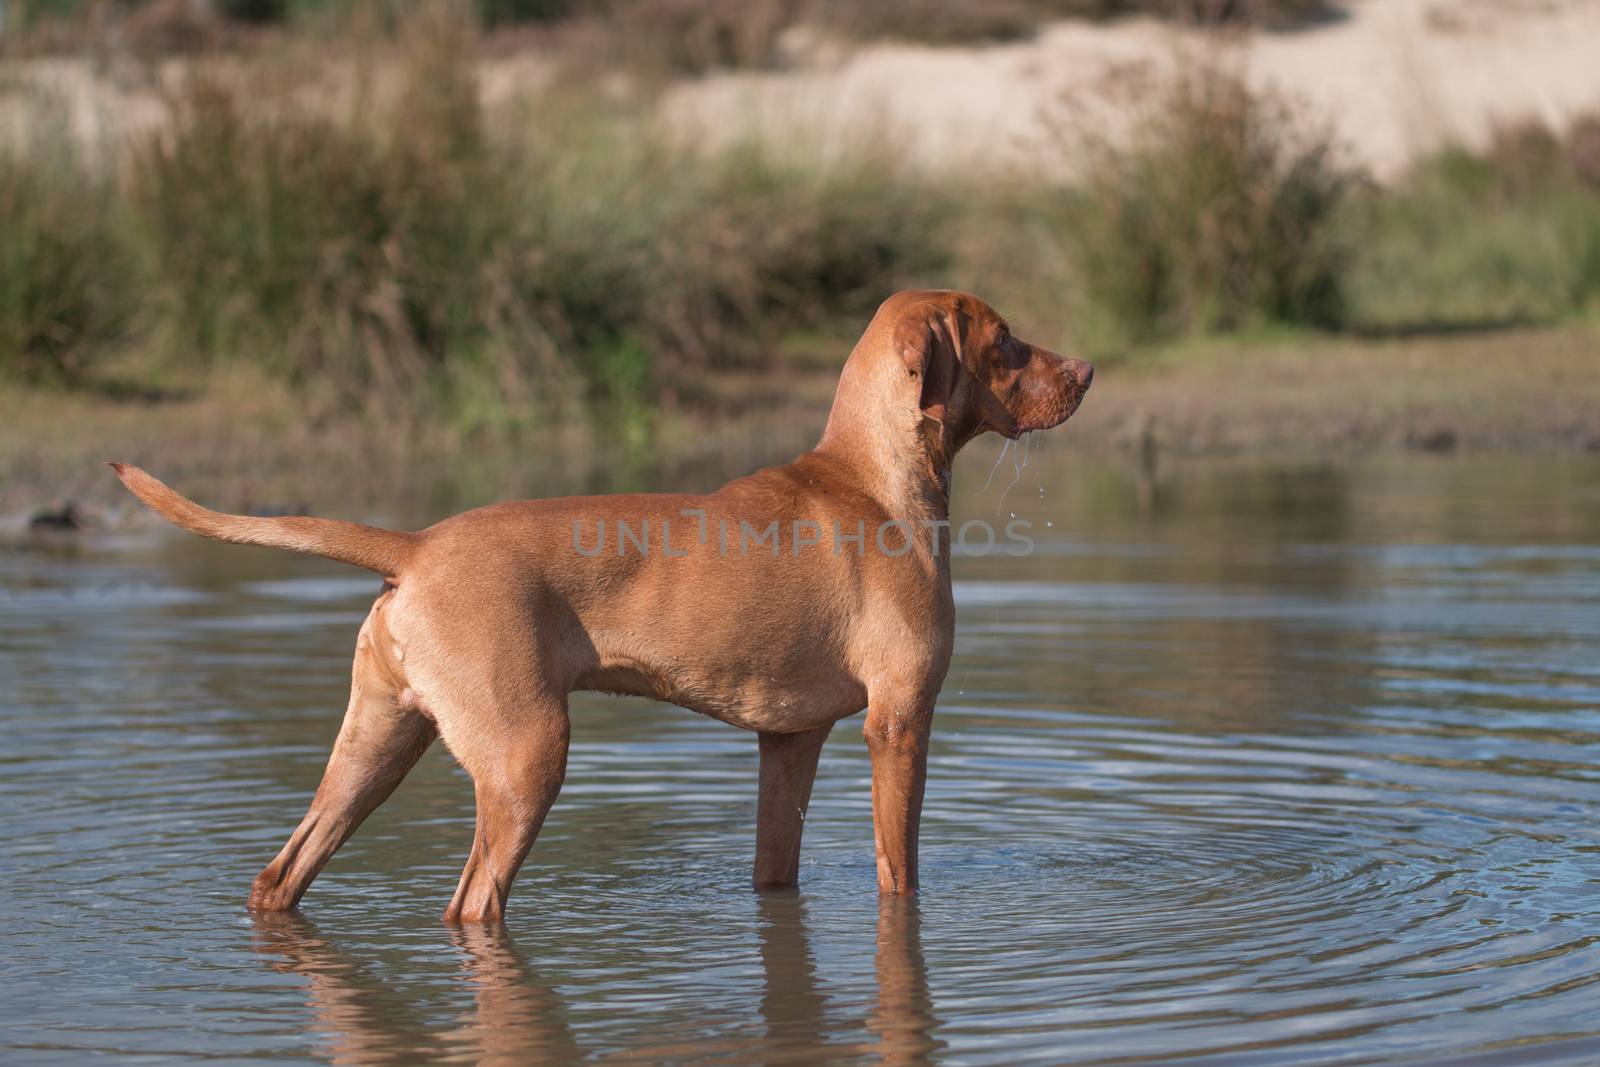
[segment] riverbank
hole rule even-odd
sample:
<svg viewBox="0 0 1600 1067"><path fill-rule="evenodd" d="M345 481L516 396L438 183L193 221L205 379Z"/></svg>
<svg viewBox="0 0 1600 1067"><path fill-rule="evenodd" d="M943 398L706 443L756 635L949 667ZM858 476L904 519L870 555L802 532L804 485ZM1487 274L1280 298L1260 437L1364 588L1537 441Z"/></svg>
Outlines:
<svg viewBox="0 0 1600 1067"><path fill-rule="evenodd" d="M152 521L123 494L102 464L111 458L140 463L208 504L246 511L301 511L374 517L434 515L500 498L627 489L713 487L727 477L789 458L812 445L823 423L847 340L810 360L796 360L781 378L727 376L706 407L662 415L652 441L641 447L616 428L577 417L528 428L516 437L488 440L421 424L407 426L338 409L312 413L294 392L244 378L219 378L192 393L145 399L11 387L0 392L0 513L11 530L72 504L81 523L113 528ZM1266 455L1339 461L1386 450L1600 452L1600 376L1594 373L1600 325L1574 325L1439 337L1376 339L1299 335L1185 344L1131 362L1102 364L1091 396L1068 427L1051 435L1051 454ZM981 445L967 464L990 464L993 445Z"/></svg>
<svg viewBox="0 0 1600 1067"><path fill-rule="evenodd" d="M1137 19L1054 25L1016 42L945 49L870 42L830 59L823 48L751 71L652 81L637 63L555 78L548 48L503 53L482 25L429 6L379 28L292 26L249 47L179 54L160 62L5 59L0 89L0 415L0 514L115 524L132 511L98 463L114 457L144 464L224 508L436 514L486 500L555 492L695 486L791 456L815 440L843 354L876 303L898 287L953 286L989 297L1025 334L1099 362L1099 385L1067 435L1073 448L1144 454L1290 453L1335 457L1374 450L1588 450L1599 446L1600 114L1600 82L1570 55L1600 1L1495 8L1398 2L1349 4L1293 33L1194 31ZM1374 111L1398 117L1433 101L1455 117L1418 141L1367 143ZM979 165L927 148L952 129L985 129ZM1349 99L1356 55L1382 67ZM1463 87L1487 70L1498 90L1492 100ZM1080 65L1074 48L1125 59ZM1112 111L1074 111L1087 93Z"/></svg>

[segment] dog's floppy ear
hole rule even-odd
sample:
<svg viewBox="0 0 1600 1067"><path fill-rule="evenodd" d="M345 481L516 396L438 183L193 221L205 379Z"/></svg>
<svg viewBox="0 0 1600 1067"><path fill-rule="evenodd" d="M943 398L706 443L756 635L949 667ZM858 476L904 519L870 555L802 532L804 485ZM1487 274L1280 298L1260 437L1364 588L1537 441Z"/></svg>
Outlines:
<svg viewBox="0 0 1600 1067"><path fill-rule="evenodd" d="M926 417L943 425L955 382L958 359L955 340L942 316L928 315L909 318L900 324L896 332L895 343L908 374L920 383L919 408Z"/></svg>

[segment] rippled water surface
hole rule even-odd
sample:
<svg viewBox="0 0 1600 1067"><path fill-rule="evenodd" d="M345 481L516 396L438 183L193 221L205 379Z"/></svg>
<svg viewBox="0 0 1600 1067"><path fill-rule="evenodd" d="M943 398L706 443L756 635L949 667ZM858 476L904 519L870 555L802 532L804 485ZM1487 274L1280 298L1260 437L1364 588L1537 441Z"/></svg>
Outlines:
<svg viewBox="0 0 1600 1067"><path fill-rule="evenodd" d="M438 921L473 835L470 784L437 747L332 863L294 916L254 921L241 908L247 885L301 817L340 720L356 628L377 580L325 563L156 533L37 543L0 551L0 793L5 899L0 918L0 1059L25 1063L198 1056L370 1063L452 1058L489 1061L1119 1063L1600 1063L1600 462L1565 459L1375 461L1346 467L1209 464L1141 476L1048 446L1020 470L1008 456L983 495L984 456L957 474L963 514L1033 521L1034 555L958 560L959 649L937 715L923 838L923 896L881 908L874 884L866 754L856 721L842 722L826 748L809 819L799 893L752 894L755 738L688 712L638 701L577 697L568 783L518 883L506 930L450 929Z"/></svg>

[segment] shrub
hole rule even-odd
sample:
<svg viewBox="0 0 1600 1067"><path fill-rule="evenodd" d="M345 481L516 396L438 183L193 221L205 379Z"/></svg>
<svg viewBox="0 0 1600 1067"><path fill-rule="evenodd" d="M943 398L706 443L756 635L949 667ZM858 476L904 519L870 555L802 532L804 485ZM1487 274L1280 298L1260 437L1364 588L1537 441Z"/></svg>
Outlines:
<svg viewBox="0 0 1600 1067"><path fill-rule="evenodd" d="M579 0L560 28L567 58L583 69L597 65L618 66L651 76L698 75L718 68L764 68L776 64L780 35L798 19L803 0Z"/></svg>
<svg viewBox="0 0 1600 1067"><path fill-rule="evenodd" d="M703 174L672 220L662 275L664 299L651 305L663 336L703 365L748 363L769 353L782 332L816 325L872 309L902 279L927 272L941 263L937 199L905 173L887 150L858 149L832 162L784 160L758 144L732 146L707 160ZM659 321L662 312L675 306L689 309L683 322Z"/></svg>
<svg viewBox="0 0 1600 1067"><path fill-rule="evenodd" d="M31 144L27 152L0 151L0 295L0 374L31 383L71 384L83 381L95 362L122 339L133 288L112 219L112 201L106 182L89 173L62 133Z"/></svg>
<svg viewBox="0 0 1600 1067"><path fill-rule="evenodd" d="M498 289L561 350L602 354L577 363L578 374L600 393L615 393L619 382L679 389L707 370L771 360L783 332L820 326L869 309L900 281L938 263L933 198L911 189L911 180L886 151L855 149L830 162L785 160L768 148L748 142L702 153L662 135L647 115L599 112L587 101L565 116L546 113L517 149L518 236L504 251ZM625 353L627 372L618 375L611 353ZM637 370L641 354L650 370Z"/></svg>
<svg viewBox="0 0 1600 1067"><path fill-rule="evenodd" d="M216 7L219 12L229 18L248 23L270 23L283 21L289 13L290 5L288 0L216 0Z"/></svg>
<svg viewBox="0 0 1600 1067"><path fill-rule="evenodd" d="M1058 19L1109 19L1139 15L1198 25L1249 24L1276 27L1290 26L1327 13L1327 0L876 0L870 4L849 0L814 0L809 4L794 4L794 21L809 19L856 39L903 39L939 45L959 45L1024 38L1034 33L1042 23Z"/></svg>
<svg viewBox="0 0 1600 1067"><path fill-rule="evenodd" d="M1342 280L1349 250L1337 223L1352 177L1337 162L1327 135L1305 133L1282 102L1254 92L1215 64L1185 66L1125 140L1090 141L1081 180L1058 191L1050 208L1077 288L1100 332L1129 339L1212 332L1267 322L1336 326L1345 312Z"/></svg>
<svg viewBox="0 0 1600 1067"><path fill-rule="evenodd" d="M1580 119L1563 135L1533 123L1499 130L1481 156L1454 147L1419 162L1393 188L1365 197L1357 220L1363 236L1351 279L1353 315L1358 324L1371 329L1455 328L1546 321L1583 309L1600 295L1600 192L1585 173L1588 120Z"/></svg>
<svg viewBox="0 0 1600 1067"><path fill-rule="evenodd" d="M856 40L898 39L936 45L961 45L1026 38L1049 20L1071 18L1105 19L1139 14L1198 24L1248 23L1270 26L1290 26L1326 12L1326 0L872 0L660 0L614 0L604 8L613 56L636 65L653 66L684 73L699 73L718 67L768 67L778 58L781 33L795 25L812 24Z"/></svg>
<svg viewBox="0 0 1600 1067"><path fill-rule="evenodd" d="M352 402L420 407L452 396L469 397L475 420L500 421L541 395L565 399L573 388L594 404L638 410L641 396L708 370L770 357L782 334L867 309L902 277L936 260L929 197L905 193L908 180L886 152L847 152L832 162L785 160L750 143L704 152L672 140L648 111L610 106L584 95L545 94L520 111L486 115L476 91L470 27L449 21L408 25L403 76L392 90L361 81L350 95L361 103L344 116L297 107L295 92L271 92L248 77L200 66L172 95L168 123L135 146L127 186L153 282L149 302L161 348L198 366L248 359L301 386L329 387ZM505 396L506 413L493 412L494 394Z"/></svg>
<svg viewBox="0 0 1600 1067"><path fill-rule="evenodd" d="M156 283L151 298L169 353L199 364L249 359L298 384L324 383L349 396L419 397L442 362L484 330L479 308L481 266L507 226L505 189L484 141L468 41L453 23L415 30L397 97L384 105L360 105L343 118L297 107L292 96L273 95L247 78L228 78L199 67L170 98L167 128L150 135L133 150L129 186Z"/></svg>
<svg viewBox="0 0 1600 1067"><path fill-rule="evenodd" d="M169 103L169 126L135 149L130 176L131 193L155 281L150 302L169 354L201 365L246 358L300 383L322 374L348 374L351 362L404 324L382 251L392 240L395 222L378 145L354 129L317 115L258 112L246 92L204 73L192 73ZM359 388L373 375L357 372L340 384Z"/></svg>
<svg viewBox="0 0 1600 1067"><path fill-rule="evenodd" d="M477 11L484 24L490 26L513 23L549 22L570 16L574 5L573 0L478 0Z"/></svg>

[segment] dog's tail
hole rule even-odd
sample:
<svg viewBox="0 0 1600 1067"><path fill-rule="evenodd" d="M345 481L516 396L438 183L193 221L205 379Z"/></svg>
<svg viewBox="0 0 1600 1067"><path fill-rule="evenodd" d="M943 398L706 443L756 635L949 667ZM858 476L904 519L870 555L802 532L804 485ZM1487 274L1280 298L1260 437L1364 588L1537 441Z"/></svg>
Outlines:
<svg viewBox="0 0 1600 1067"><path fill-rule="evenodd" d="M398 576L412 557L418 543L417 535L340 521L307 517L262 518L224 514L196 505L138 467L121 463L111 463L119 478L143 503L174 524L206 537L229 542L267 546L314 554L372 570L391 578Z"/></svg>

